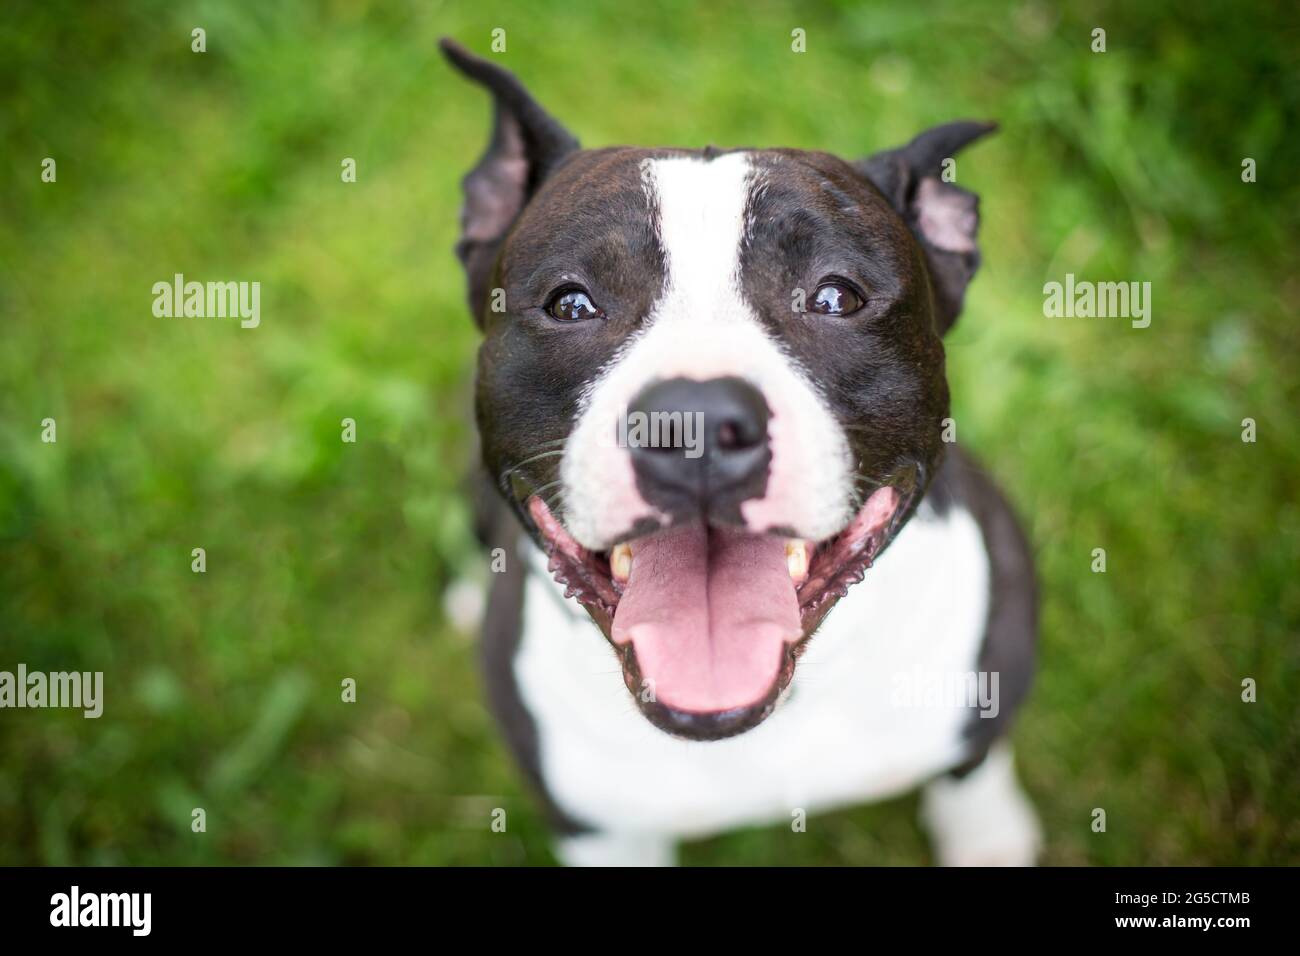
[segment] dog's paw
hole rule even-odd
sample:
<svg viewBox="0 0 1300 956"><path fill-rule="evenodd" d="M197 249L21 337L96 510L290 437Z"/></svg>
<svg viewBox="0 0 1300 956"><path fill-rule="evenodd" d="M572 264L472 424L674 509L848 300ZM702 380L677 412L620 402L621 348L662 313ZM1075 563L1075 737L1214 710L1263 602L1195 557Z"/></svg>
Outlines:
<svg viewBox="0 0 1300 956"><path fill-rule="evenodd" d="M1042 830L1033 808L1017 782L1009 747L995 747L979 767L962 779L942 778L927 785L922 798L921 821L930 834L937 863L946 866L1033 866L1042 848Z"/></svg>
<svg viewBox="0 0 1300 956"><path fill-rule="evenodd" d="M1041 848L1041 831L1032 810L1027 808L1027 814L1018 820L1000 821L1001 825L978 834L964 834L944 840L935 837L934 848L937 862L942 866L959 867L1016 867L1036 865Z"/></svg>
<svg viewBox="0 0 1300 956"><path fill-rule="evenodd" d="M555 853L562 865L580 867L646 867L673 866L676 862L676 846L673 840L653 834L631 834L598 832L567 837L556 842Z"/></svg>
<svg viewBox="0 0 1300 956"><path fill-rule="evenodd" d="M482 582L466 577L455 578L443 592L443 611L446 618L455 630L464 635L472 635L477 634L481 626L486 605L486 587Z"/></svg>

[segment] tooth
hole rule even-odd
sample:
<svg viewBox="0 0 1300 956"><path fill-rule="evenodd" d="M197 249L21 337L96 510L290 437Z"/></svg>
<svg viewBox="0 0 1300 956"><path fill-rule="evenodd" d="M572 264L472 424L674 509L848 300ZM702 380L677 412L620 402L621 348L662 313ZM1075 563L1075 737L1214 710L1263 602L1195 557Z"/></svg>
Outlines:
<svg viewBox="0 0 1300 956"><path fill-rule="evenodd" d="M610 565L613 578L618 581L623 582L628 580L632 566L632 552L630 546L626 543L620 543L613 548L610 557Z"/></svg>
<svg viewBox="0 0 1300 956"><path fill-rule="evenodd" d="M785 550L788 568L791 578L797 583L801 583L808 575L808 549L805 541L797 539L788 539L785 545Z"/></svg>

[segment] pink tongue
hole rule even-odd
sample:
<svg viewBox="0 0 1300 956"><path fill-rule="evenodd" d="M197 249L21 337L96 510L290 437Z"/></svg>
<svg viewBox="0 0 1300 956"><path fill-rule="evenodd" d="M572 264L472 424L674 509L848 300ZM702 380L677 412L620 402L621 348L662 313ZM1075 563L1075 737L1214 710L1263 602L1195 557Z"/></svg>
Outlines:
<svg viewBox="0 0 1300 956"><path fill-rule="evenodd" d="M632 642L642 678L651 681L656 701L675 709L698 713L722 711L752 705L767 695L779 675L784 655L783 644L796 642L802 635L797 595L788 571L783 540L732 530L707 530L702 526L686 526L633 541L633 568L615 612L612 632L615 643Z"/></svg>

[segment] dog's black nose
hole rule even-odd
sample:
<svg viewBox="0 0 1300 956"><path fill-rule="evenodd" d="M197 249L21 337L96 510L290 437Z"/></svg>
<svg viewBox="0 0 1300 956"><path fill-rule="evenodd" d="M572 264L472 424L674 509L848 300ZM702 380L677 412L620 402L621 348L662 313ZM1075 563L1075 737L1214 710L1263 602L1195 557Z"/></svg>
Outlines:
<svg viewBox="0 0 1300 956"><path fill-rule="evenodd" d="M647 387L628 406L625 443L632 458L638 489L647 502L676 517L703 513L707 518L740 524L739 503L765 494L771 456L767 429L770 413L762 394L742 378L728 377L701 381L682 378L664 380Z"/></svg>

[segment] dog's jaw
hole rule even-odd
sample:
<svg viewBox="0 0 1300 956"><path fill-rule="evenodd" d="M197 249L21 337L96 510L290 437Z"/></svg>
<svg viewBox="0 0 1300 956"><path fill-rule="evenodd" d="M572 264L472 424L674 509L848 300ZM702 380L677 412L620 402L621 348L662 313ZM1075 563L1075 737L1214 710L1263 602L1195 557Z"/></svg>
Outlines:
<svg viewBox="0 0 1300 956"><path fill-rule="evenodd" d="M571 597L586 609L619 655L626 685L649 720L669 733L700 739L716 739L750 730L774 711L778 698L793 676L796 661L831 608L865 573L901 526L915 497L915 490L886 485L874 492L842 532L822 542L796 541L801 561L791 560L791 543L777 536L686 524L640 536L618 547L627 554L624 568L606 552L592 552L578 544L538 495L528 501L528 510L548 558L548 569Z"/></svg>

